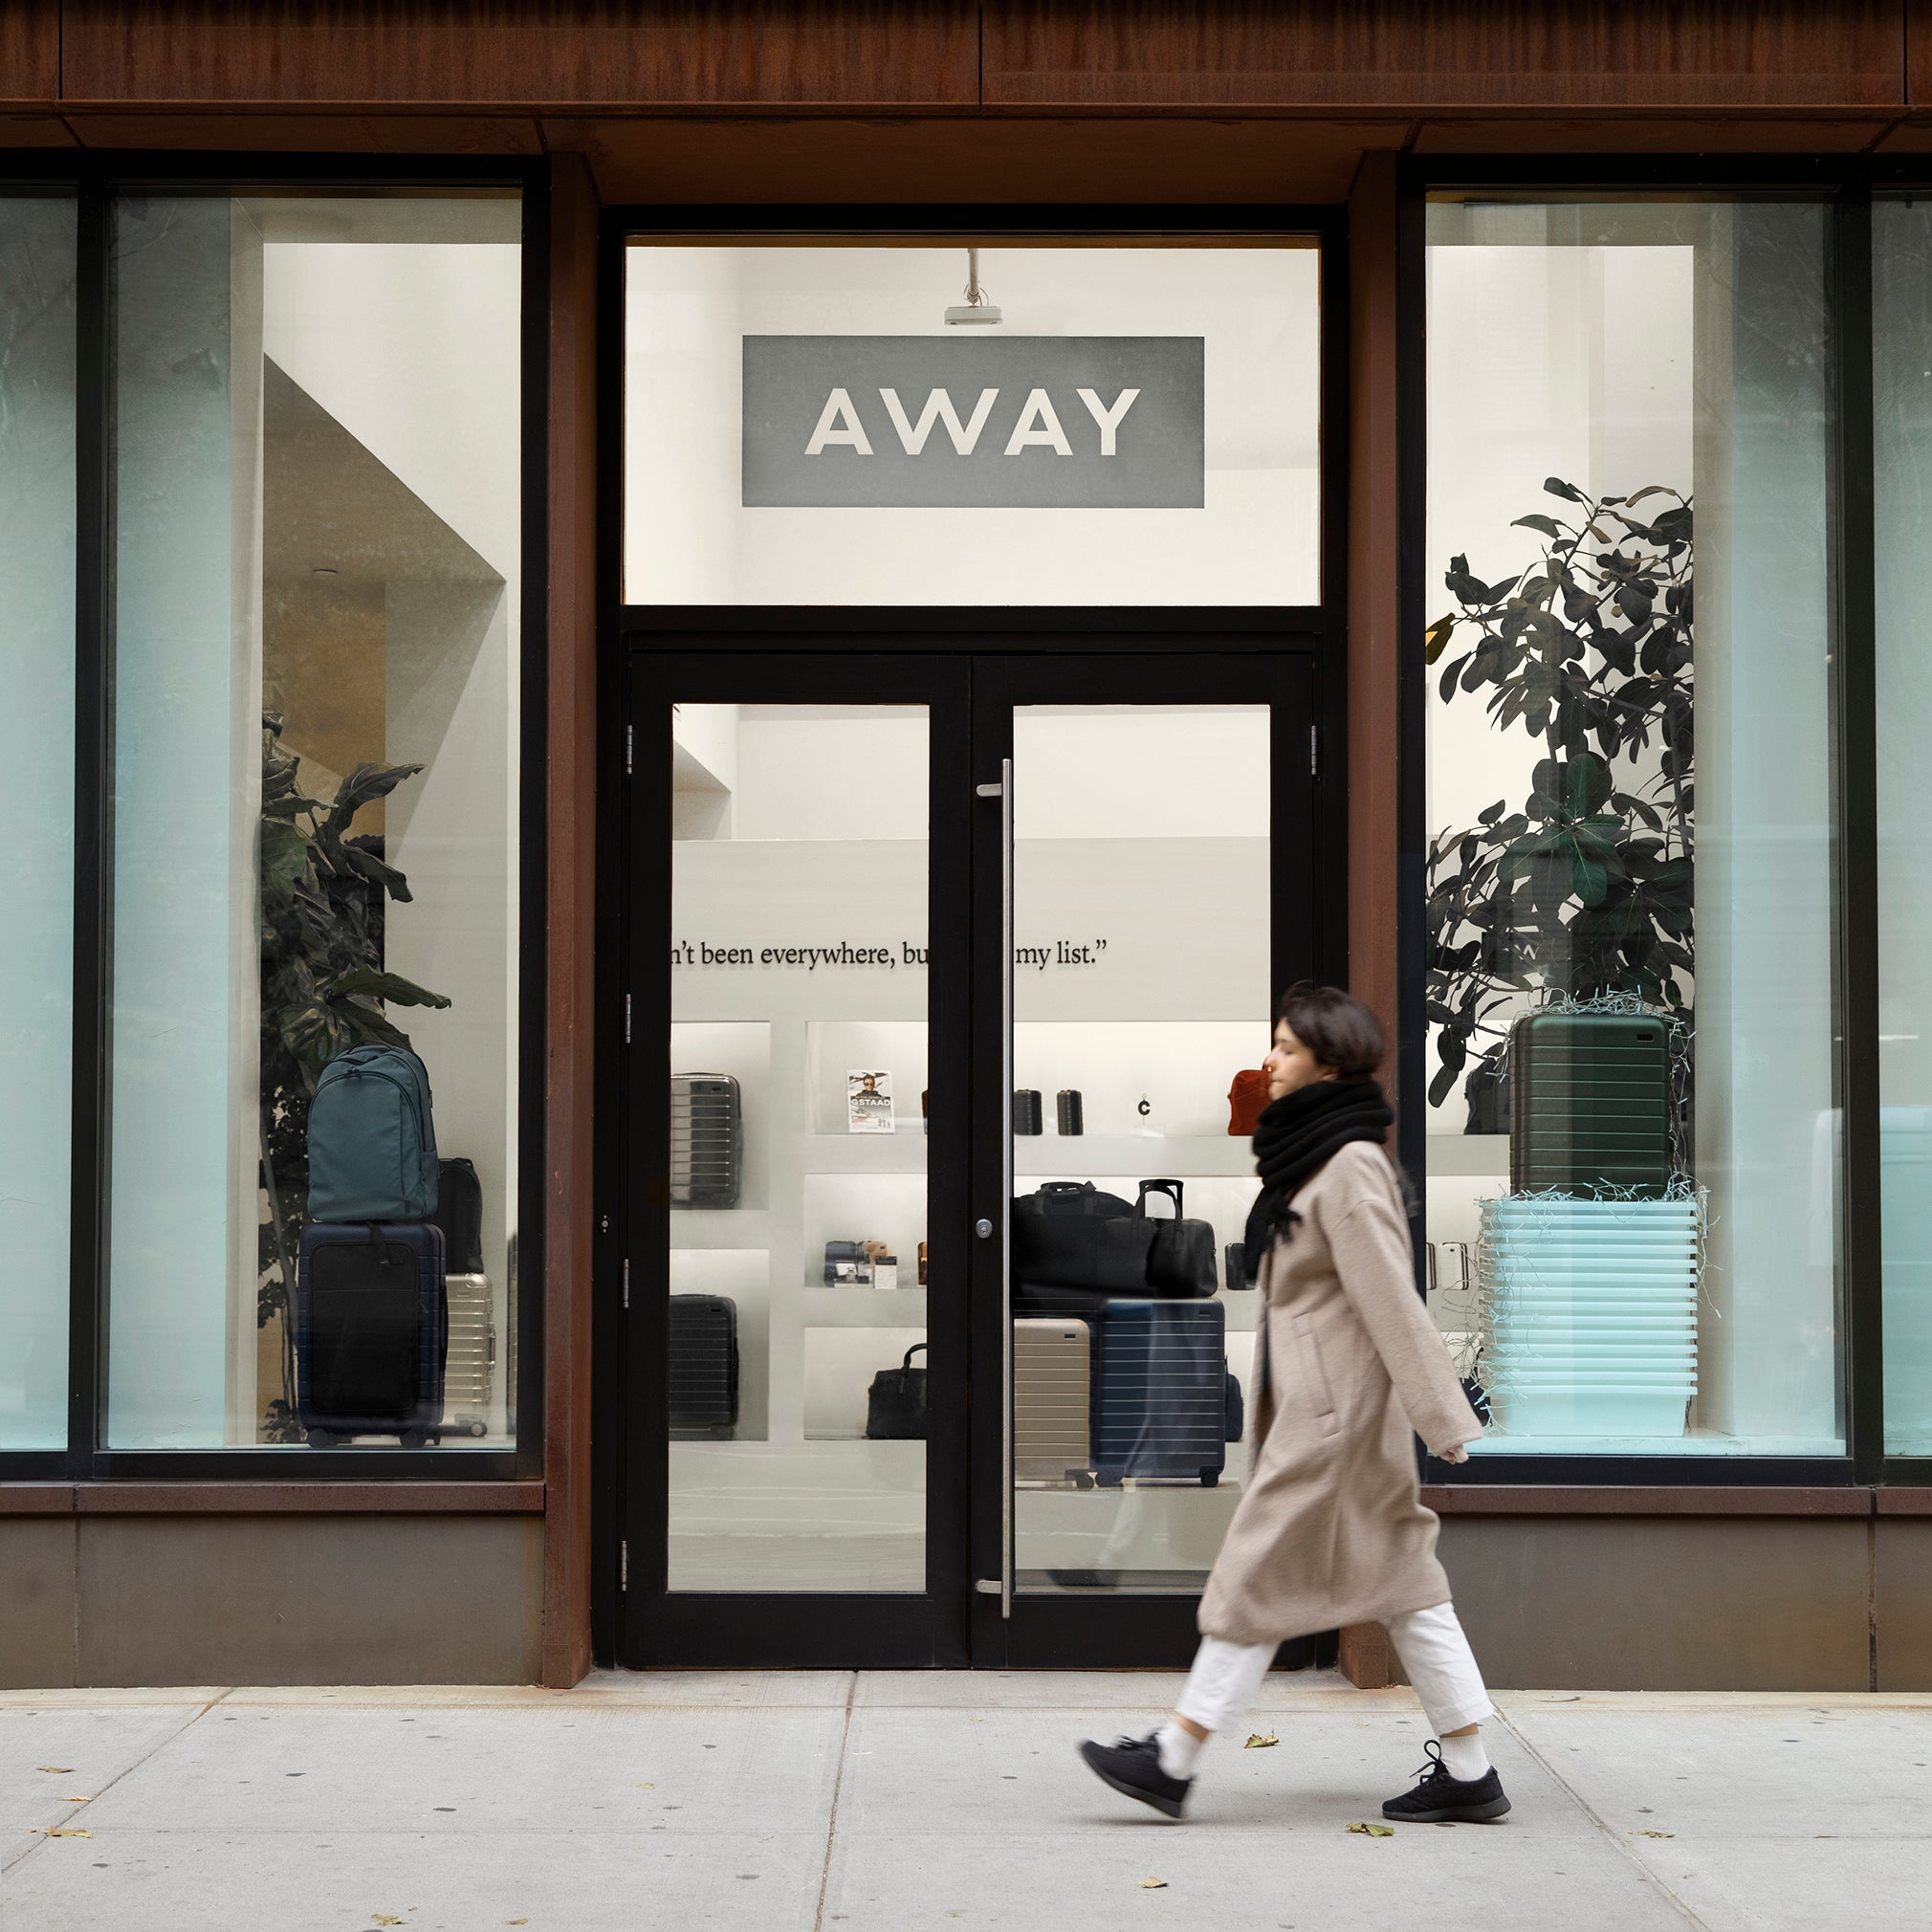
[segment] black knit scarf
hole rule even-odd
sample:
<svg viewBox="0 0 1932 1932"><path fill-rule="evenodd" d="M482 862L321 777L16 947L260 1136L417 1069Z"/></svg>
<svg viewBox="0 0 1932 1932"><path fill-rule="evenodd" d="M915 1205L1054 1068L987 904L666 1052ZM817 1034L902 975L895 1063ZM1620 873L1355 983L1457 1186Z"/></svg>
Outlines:
<svg viewBox="0 0 1932 1932"><path fill-rule="evenodd" d="M1394 1115L1376 1080L1319 1080L1269 1103L1260 1115L1253 1144L1262 1188L1247 1221L1245 1247L1250 1280L1257 1278L1262 1258L1277 1235L1289 1235L1301 1218L1289 1203L1296 1190L1343 1146L1357 1139L1384 1143Z"/></svg>

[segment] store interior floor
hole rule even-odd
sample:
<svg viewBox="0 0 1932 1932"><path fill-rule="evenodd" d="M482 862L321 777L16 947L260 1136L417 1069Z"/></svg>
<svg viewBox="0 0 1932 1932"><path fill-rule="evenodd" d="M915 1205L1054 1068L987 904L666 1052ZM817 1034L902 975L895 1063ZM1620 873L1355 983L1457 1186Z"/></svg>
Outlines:
<svg viewBox="0 0 1932 1932"><path fill-rule="evenodd" d="M1113 1931L1135 1925L1321 1932L1424 1924L1439 1932L1632 1932L1690 1926L1720 1932L1921 1928L1932 1885L1932 1840L1922 1828L1932 1695L1503 1693L1487 1736L1516 1809L1503 1825L1355 1833L1422 1760L1423 1720L1409 1691L1359 1692L1328 1673L1273 1676L1252 1724L1276 1746L1211 1745L1191 1818L1178 1828L1112 1795L1074 1757L1080 1736L1149 1729L1180 1682L1159 1673L605 1673L564 1694L534 1688L35 1690L0 1693L0 1919L43 1932L199 1932L273 1924L284 1932L528 1925L532 1932L711 1926L763 1932Z"/></svg>

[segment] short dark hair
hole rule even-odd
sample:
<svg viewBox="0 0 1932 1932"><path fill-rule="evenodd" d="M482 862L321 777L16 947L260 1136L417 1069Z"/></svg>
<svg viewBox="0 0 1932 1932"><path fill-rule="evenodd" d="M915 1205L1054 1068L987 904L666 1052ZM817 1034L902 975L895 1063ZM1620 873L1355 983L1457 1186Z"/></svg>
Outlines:
<svg viewBox="0 0 1932 1932"><path fill-rule="evenodd" d="M1385 1036L1379 1021L1366 1004L1339 988L1304 980L1291 985L1282 997L1277 1011L1277 1021L1285 1021L1299 1041L1308 1047L1321 1066L1331 1067L1344 1079L1365 1079L1373 1075L1385 1056Z"/></svg>

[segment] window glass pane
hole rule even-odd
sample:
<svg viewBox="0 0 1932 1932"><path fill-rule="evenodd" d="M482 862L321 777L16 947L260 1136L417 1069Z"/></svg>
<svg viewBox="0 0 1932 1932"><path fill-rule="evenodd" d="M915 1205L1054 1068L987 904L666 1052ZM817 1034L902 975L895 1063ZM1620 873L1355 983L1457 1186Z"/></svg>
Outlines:
<svg viewBox="0 0 1932 1932"><path fill-rule="evenodd" d="M925 1375L962 1372L926 1354L929 715L921 706L683 704L674 721L670 1105L669 1588L679 1591L921 1592L926 1588Z"/></svg>
<svg viewBox="0 0 1932 1932"><path fill-rule="evenodd" d="M514 198L123 197L113 211L116 711L111 1226L106 1436L115 1448L354 1441L389 1448L441 1429L445 1442L501 1444L514 1435L516 1275L516 906L520 249ZM337 1069L335 1104L311 1108L325 1068L351 1049L406 1042L426 1066L441 1175L428 1159L421 1097L397 1061ZM440 1307L431 1218L443 1222L449 1337L443 1389L434 1386ZM392 1228L359 1252L311 1223ZM305 1241L320 1243L294 1322L288 1293Z"/></svg>
<svg viewBox="0 0 1932 1932"><path fill-rule="evenodd" d="M1238 1253L1256 1189L1250 1136L1230 1131L1230 1083L1263 1061L1270 1032L1271 716L1266 705L1030 705L1014 712L1015 1164L1013 1562L1021 1591L1199 1592L1246 1482L1245 1426L1255 1399L1256 1301ZM1163 1291L1195 1299L1155 1300L1044 1285L1034 1269L1046 1218L1079 1200L1068 1189L1093 1189L1112 1204L1190 1222L1173 1244Z"/></svg>
<svg viewBox="0 0 1932 1932"><path fill-rule="evenodd" d="M1428 1213L1438 1319L1494 1409L1484 1451L1822 1454L1840 1451L1831 785L1828 236L1825 209L1797 203L1510 205L1489 198L1436 203L1429 215Z"/></svg>
<svg viewBox="0 0 1932 1932"><path fill-rule="evenodd" d="M1880 973L1880 1154L1882 1184L1884 1401L1886 1450L1897 1455L1932 1456L1932 869L1921 826L1932 804L1932 773L1924 751L1932 708L1932 612L1928 612L1927 538L1932 536L1932 205L1917 200L1880 200L1874 207L1877 710Z"/></svg>
<svg viewBox="0 0 1932 1932"><path fill-rule="evenodd" d="M75 485L76 211L71 197L0 197L0 587L4 587L5 703L0 705L0 903L7 911L0 922L0 1449L65 1446L69 1256L76 510Z"/></svg>
<svg viewBox="0 0 1932 1932"><path fill-rule="evenodd" d="M1278 242L1242 248L1034 248L1002 244L977 252L993 323L947 321L948 307L971 313L965 247L631 247L626 260L625 598L632 604L1311 604L1319 601L1319 252Z"/></svg>

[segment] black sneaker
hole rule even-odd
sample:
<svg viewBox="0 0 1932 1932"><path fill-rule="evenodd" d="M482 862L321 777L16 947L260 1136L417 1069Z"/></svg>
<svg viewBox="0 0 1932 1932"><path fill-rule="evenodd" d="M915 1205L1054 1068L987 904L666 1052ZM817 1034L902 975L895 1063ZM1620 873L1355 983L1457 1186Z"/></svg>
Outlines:
<svg viewBox="0 0 1932 1932"><path fill-rule="evenodd" d="M1420 1781L1416 1788L1383 1803L1382 1815L1391 1821L1426 1823L1490 1822L1501 1820L1511 1809L1493 1765L1479 1779L1464 1781L1453 1777L1442 1761L1439 1745L1432 1739L1424 1745L1428 1761L1417 1774Z"/></svg>
<svg viewBox="0 0 1932 1932"><path fill-rule="evenodd" d="M1160 1767L1156 1735L1151 1734L1143 1740L1121 1736L1111 1746L1091 1740L1084 1741L1078 1748L1087 1765L1107 1784L1123 1794L1140 1801L1173 1818L1180 1818L1193 1780L1170 1777Z"/></svg>

